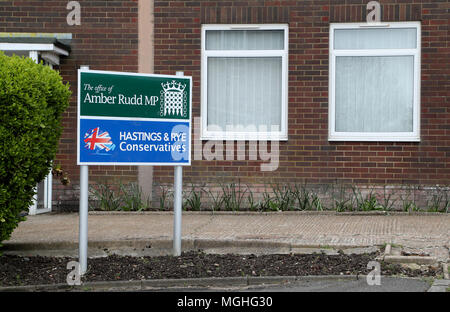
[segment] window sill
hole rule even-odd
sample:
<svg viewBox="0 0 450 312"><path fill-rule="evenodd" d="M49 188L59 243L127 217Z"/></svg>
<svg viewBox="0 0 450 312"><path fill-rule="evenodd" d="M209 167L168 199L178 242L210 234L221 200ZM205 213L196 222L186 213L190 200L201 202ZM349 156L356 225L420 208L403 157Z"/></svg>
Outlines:
<svg viewBox="0 0 450 312"><path fill-rule="evenodd" d="M244 134L240 135L234 134L230 134L232 135L202 135L199 140L206 141L210 141L208 140L215 141L288 141L288 136L286 135L277 134L267 135L266 134L256 135Z"/></svg>
<svg viewBox="0 0 450 312"><path fill-rule="evenodd" d="M329 141L336 141L341 142L345 141L358 142L419 142L421 141L420 136L381 136L377 135L365 136L359 135L361 136L335 135L329 135L328 140Z"/></svg>

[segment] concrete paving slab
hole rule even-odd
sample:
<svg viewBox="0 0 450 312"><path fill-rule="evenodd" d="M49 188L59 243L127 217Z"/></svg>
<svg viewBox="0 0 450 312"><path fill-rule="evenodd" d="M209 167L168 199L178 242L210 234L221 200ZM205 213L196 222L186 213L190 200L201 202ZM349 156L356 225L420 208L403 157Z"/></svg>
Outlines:
<svg viewBox="0 0 450 312"><path fill-rule="evenodd" d="M450 214L385 214L365 215L326 213L294 213L290 212L276 213L222 213L200 212L183 212L182 227L183 247L209 249L231 247L235 248L238 241L241 248L289 248L320 248L325 246L329 249L382 246L388 243L425 251L440 262L447 262L449 258L448 249L450 245ZM119 246L124 247L142 248L143 244L152 244L153 248L170 249L173 232L173 214L169 212L148 212L144 213L89 213L88 235L90 246L94 248ZM44 214L27 217L27 221L21 222L9 241L5 242L6 248L15 249L36 249L40 246L52 245L51 249L55 249L59 243L60 249L78 249L78 225L79 217L77 213L69 214ZM222 242L220 246L214 245L218 241Z"/></svg>

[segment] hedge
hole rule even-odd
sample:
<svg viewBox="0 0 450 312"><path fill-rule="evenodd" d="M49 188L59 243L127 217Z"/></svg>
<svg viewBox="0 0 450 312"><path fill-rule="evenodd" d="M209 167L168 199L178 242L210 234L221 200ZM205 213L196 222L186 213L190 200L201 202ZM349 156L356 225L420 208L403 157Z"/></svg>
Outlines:
<svg viewBox="0 0 450 312"><path fill-rule="evenodd" d="M71 93L68 84L63 84L59 73L42 64L36 64L31 59L15 56L9 57L0 51L0 212L0 242L9 239L13 231L24 218L19 216L22 211L28 211L28 207L31 205L37 183L43 180L50 170L52 161L56 154L58 143L62 130L61 122L62 114L67 107Z"/></svg>

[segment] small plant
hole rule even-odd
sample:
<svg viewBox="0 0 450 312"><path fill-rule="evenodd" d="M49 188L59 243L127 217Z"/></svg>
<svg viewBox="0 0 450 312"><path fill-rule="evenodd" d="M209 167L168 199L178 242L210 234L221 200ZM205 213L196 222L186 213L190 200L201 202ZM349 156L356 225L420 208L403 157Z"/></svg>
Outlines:
<svg viewBox="0 0 450 312"><path fill-rule="evenodd" d="M262 200L259 204L259 209L262 211L269 211L275 208L273 204L271 203L272 201L272 197L270 193L265 190L262 195Z"/></svg>
<svg viewBox="0 0 450 312"><path fill-rule="evenodd" d="M200 211L201 209L201 202L203 190L203 188L201 188L197 191L194 185L192 183L190 193L183 205L186 211L187 210L196 211Z"/></svg>
<svg viewBox="0 0 450 312"><path fill-rule="evenodd" d="M420 211L420 209L416 204L414 201L404 201L403 204L403 211L406 212L416 212Z"/></svg>
<svg viewBox="0 0 450 312"><path fill-rule="evenodd" d="M314 193L312 193L312 202L311 200L312 208L315 210L319 211L323 211L323 206L319 197L318 194Z"/></svg>
<svg viewBox="0 0 450 312"><path fill-rule="evenodd" d="M243 201L245 197L244 197L247 190L242 191L239 179L238 184L232 183L230 185L222 186L223 196L223 202L225 210L236 211L237 211L241 208Z"/></svg>
<svg viewBox="0 0 450 312"><path fill-rule="evenodd" d="M348 191L348 187L342 184L340 184L336 191L336 185L333 185L333 189L332 194L334 210L338 212L349 211L353 210L353 200L352 193Z"/></svg>
<svg viewBox="0 0 450 312"><path fill-rule="evenodd" d="M382 209L382 210L387 211L391 210L394 206L396 202L397 201L392 199L395 194L396 193L392 190L388 191L386 186L384 186L383 189L383 199L380 205Z"/></svg>
<svg viewBox="0 0 450 312"><path fill-rule="evenodd" d="M164 211L162 210L166 210L167 205L166 204L168 197L168 191L164 186L160 186L161 193L159 199L159 210Z"/></svg>
<svg viewBox="0 0 450 312"><path fill-rule="evenodd" d="M218 211L222 210L223 205L224 201L223 196L220 192L217 192L215 195L210 189L206 189L208 190L206 191L209 197L212 201L212 211Z"/></svg>
<svg viewBox="0 0 450 312"><path fill-rule="evenodd" d="M414 188L412 187L408 187L407 190L406 194L402 194L400 195L400 199L402 203L402 210L405 212L416 212L420 210L420 209L416 204L414 193Z"/></svg>
<svg viewBox="0 0 450 312"><path fill-rule="evenodd" d="M95 197L96 201L96 205L95 209L105 211L115 211L120 210L121 204L121 200L120 198L112 186L106 182L104 183L98 183L96 187L90 186L90 190L91 194Z"/></svg>
<svg viewBox="0 0 450 312"><path fill-rule="evenodd" d="M354 196L354 197L356 204L356 210L359 211L369 211L380 210L382 209L380 205L379 205L376 197L373 192L373 188L365 197L362 193L357 187L353 186L352 185L352 189Z"/></svg>
<svg viewBox="0 0 450 312"><path fill-rule="evenodd" d="M358 207L358 209L362 211L366 211L381 210L381 208L378 203L376 198L374 195L370 194Z"/></svg>
<svg viewBox="0 0 450 312"><path fill-rule="evenodd" d="M307 190L306 186L302 185L302 186L295 185L293 193L298 203L297 209L302 210L312 210L312 201L311 196L309 190Z"/></svg>
<svg viewBox="0 0 450 312"><path fill-rule="evenodd" d="M141 211L150 208L150 201L148 198L144 201L143 197L142 190L136 183L131 183L127 185L120 184L120 192L121 200L122 204L120 210L127 211Z"/></svg>
<svg viewBox="0 0 450 312"><path fill-rule="evenodd" d="M427 200L427 211L430 212L448 212L450 204L450 201L448 192L444 191L442 188L436 187L433 192L431 198Z"/></svg>
<svg viewBox="0 0 450 312"><path fill-rule="evenodd" d="M248 204L248 209L251 211L257 211L260 206L260 203L255 201L253 194L253 193L249 187L247 185L248 194L247 198Z"/></svg>
<svg viewBox="0 0 450 312"><path fill-rule="evenodd" d="M272 200L271 205L278 210L283 211L292 210L295 204L295 198L290 186L285 185L281 187L279 184L275 184L277 185L272 186L273 193L274 195Z"/></svg>
<svg viewBox="0 0 450 312"><path fill-rule="evenodd" d="M281 210L278 202L276 202L272 200L271 199L268 203L268 207L270 211L279 211Z"/></svg>
<svg viewBox="0 0 450 312"><path fill-rule="evenodd" d="M324 208L320 198L317 193L307 188L306 185L300 185L302 186L295 185L293 190L292 193L298 204L297 208L300 210L313 210L322 211Z"/></svg>

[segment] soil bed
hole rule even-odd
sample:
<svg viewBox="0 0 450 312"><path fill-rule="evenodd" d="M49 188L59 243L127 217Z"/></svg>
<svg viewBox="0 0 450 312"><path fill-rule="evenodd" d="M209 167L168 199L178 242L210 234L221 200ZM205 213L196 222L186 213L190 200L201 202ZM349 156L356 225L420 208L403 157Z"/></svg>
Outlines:
<svg viewBox="0 0 450 312"><path fill-rule="evenodd" d="M112 255L108 257L88 259L88 273L82 278L84 282L102 281L166 279L212 277L270 276L342 275L368 274L372 269L367 269L367 264L378 256L378 253L358 255L346 255L341 252L337 255L315 254L274 254L261 256L228 254L224 255L214 254L206 254L201 251L184 252L180 257L167 256L151 257L137 257ZM58 257L22 257L3 254L0 258L0 286L12 286L66 283L66 276L71 271L66 268L68 262L77 259ZM431 267L424 271L405 268L399 265L381 262L381 271L382 276L397 275L415 277L435 276L442 273L440 269L435 269Z"/></svg>

